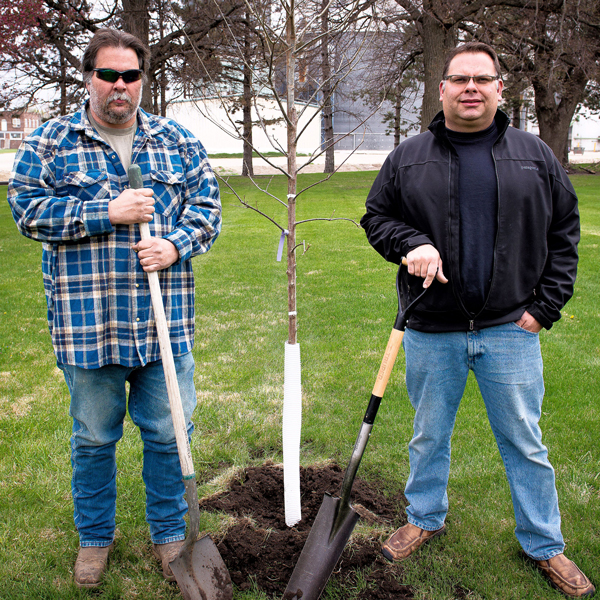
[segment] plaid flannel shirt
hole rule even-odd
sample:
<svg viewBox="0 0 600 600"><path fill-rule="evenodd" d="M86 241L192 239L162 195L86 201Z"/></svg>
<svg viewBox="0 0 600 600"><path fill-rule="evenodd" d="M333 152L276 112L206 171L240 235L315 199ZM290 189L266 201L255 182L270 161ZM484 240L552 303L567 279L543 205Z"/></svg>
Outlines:
<svg viewBox="0 0 600 600"><path fill-rule="evenodd" d="M110 364L138 366L161 358L147 278L132 247L140 238L138 225L111 225L108 215L108 204L128 186L128 177L117 155L92 127L83 108L74 114L52 120L36 130L23 142L16 157L9 187L9 202L18 228L25 236L43 242L42 270L48 309L48 322L58 362L86 368L97 368ZM132 163L141 167L145 187L154 189L155 211L150 227L152 235L170 240L179 250L179 261L159 273L159 277L174 355L181 355L192 350L194 334L194 283L191 257L208 251L221 229L221 209L218 186L202 145L192 134L171 120L151 115L139 109L138 126L133 143Z"/></svg>

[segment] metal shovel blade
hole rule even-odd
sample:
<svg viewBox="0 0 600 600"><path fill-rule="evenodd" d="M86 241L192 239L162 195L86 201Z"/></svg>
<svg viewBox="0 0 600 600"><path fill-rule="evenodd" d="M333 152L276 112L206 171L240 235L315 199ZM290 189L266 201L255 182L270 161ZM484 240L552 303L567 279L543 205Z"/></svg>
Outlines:
<svg viewBox="0 0 600 600"><path fill-rule="evenodd" d="M169 563L175 576L184 600L232 600L233 596L232 584L228 570L214 543L210 537L207 535L195 541L192 545L185 544L182 548L178 557Z"/></svg>
<svg viewBox="0 0 600 600"><path fill-rule="evenodd" d="M335 498L326 493L323 501L306 542L283 595L283 600L318 600L345 547L348 540L359 518L358 513L348 506L345 507L345 513L341 521L336 518L339 511L344 509L339 498ZM336 530L332 531L335 523Z"/></svg>

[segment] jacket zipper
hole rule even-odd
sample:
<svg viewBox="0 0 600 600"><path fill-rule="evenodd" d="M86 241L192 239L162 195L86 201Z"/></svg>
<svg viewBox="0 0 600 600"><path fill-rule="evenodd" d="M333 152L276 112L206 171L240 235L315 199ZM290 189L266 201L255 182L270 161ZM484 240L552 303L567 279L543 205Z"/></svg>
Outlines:
<svg viewBox="0 0 600 600"><path fill-rule="evenodd" d="M474 317L469 319L469 330L474 331L474 321L485 309L488 303L492 288L494 278L494 274L496 266L497 252L497 247L500 225L500 188L496 158L494 152L495 147L504 135L505 129L498 137L494 143L491 152L494 165L494 169L496 177L498 201L496 218L497 224L496 238L494 244L493 261L492 276L490 282L490 287L482 308L476 315L472 315L466 308L462 300L462 296L460 299L460 305L468 317ZM450 153L450 157L452 160L452 153Z"/></svg>

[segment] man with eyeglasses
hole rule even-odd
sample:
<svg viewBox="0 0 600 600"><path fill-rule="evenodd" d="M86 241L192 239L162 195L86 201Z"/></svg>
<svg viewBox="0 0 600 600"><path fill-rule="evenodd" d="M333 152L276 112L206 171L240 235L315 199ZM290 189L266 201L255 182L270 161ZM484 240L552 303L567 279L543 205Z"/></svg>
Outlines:
<svg viewBox="0 0 600 600"><path fill-rule="evenodd" d="M361 223L372 246L387 260L398 264L403 256L409 263L401 282L402 301L405 306L425 287L432 286L409 319L404 338L407 390L415 412L413 437L409 445L410 475L406 483L407 522L383 544L382 553L390 560L403 560L424 543L446 532L451 435L470 369L474 371L505 468L512 497L516 523L515 534L524 551L563 593L571 597L593 596L595 589L585 575L565 556L554 473L539 428L544 387L538 332L559 320L562 308L572 295L578 259L579 221L576 194L567 176L549 148L535 136L509 127L509 119L498 107L503 87L497 55L489 45L471 41L449 52L439 89L442 111L433 119L428 131L405 141L390 154L372 186Z"/></svg>
<svg viewBox="0 0 600 600"><path fill-rule="evenodd" d="M16 157L8 198L18 227L25 236L43 242L43 275L48 307L48 319L58 366L63 372L71 395L70 414L73 418L72 449L74 518L81 543L73 574L78 587L98 587L114 544L116 495L115 443L121 438L126 410L140 431L144 447L142 476L146 487L146 514L154 550L166 579L175 580L169 564L177 555L185 537L186 501L146 273L159 272L180 391L189 435L193 432L191 417L196 404L192 350L194 338L194 282L191 257L207 252L220 232L221 210L218 185L201 144L193 135L174 121L149 114L139 108L150 52L134 35L103 28L94 35L82 57L82 74L90 100L76 113L49 121L26 138ZM126 172L130 164L141 166L144 188L131 190ZM141 222L148 222L154 238L141 242L139 228Z"/></svg>

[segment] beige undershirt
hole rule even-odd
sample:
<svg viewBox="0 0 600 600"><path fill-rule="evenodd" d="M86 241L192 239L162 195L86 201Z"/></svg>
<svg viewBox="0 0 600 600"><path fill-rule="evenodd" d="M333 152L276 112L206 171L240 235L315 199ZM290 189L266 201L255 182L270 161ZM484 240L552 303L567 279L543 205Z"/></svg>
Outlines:
<svg viewBox="0 0 600 600"><path fill-rule="evenodd" d="M88 107L86 112L91 124L105 142L106 141L117 154L126 172L131 163L133 141L137 128L137 120L131 127L123 129L105 127L96 121Z"/></svg>

